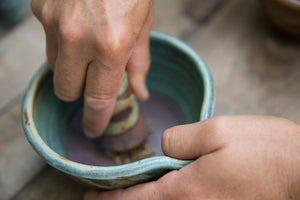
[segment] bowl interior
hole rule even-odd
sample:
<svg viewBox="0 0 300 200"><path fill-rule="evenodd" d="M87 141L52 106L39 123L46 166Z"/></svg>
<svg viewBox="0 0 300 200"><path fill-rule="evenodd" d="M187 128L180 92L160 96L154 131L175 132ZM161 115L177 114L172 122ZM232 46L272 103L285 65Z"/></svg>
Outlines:
<svg viewBox="0 0 300 200"><path fill-rule="evenodd" d="M166 42L151 38L151 65L147 80L148 87L152 90L163 94L170 98L179 108L182 112L185 123L192 123L200 120L203 107L203 102L207 96L205 86L205 80L197 63L185 52L181 51L181 49L173 46ZM66 150L66 133L73 115L82 107L82 98L72 103L66 103L60 100L54 95L53 88L53 74L49 71L41 78L39 86L35 94L35 97L33 109L35 125L43 141L53 150L60 155L70 159Z"/></svg>

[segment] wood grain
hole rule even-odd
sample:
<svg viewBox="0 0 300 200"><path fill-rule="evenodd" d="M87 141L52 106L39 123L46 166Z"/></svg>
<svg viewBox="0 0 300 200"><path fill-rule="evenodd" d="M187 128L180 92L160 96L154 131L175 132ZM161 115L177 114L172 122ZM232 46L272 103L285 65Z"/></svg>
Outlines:
<svg viewBox="0 0 300 200"><path fill-rule="evenodd" d="M6 107L0 116L0 125L1 129L0 138L0 200L8 199L27 184L27 182L31 180L45 165L44 161L42 161L34 151L26 139L22 126L21 121L21 116L20 114L22 97L18 97L16 100L12 101L10 105Z"/></svg>
<svg viewBox="0 0 300 200"><path fill-rule="evenodd" d="M257 1L246 1L232 0L226 4L214 19L200 28L189 38L186 41L199 52L208 64L212 71L215 82L217 98L216 105L215 114L254 114L273 115L288 118L300 123L300 114L299 110L300 106L300 44L275 32L269 25L263 16L259 5Z"/></svg>
<svg viewBox="0 0 300 200"><path fill-rule="evenodd" d="M84 194L87 190L87 187L75 181L70 177L62 173L51 167L47 167L40 173L39 173L37 177L30 182L30 184L12 198L10 200L40 200L44 199L55 200L82 200Z"/></svg>
<svg viewBox="0 0 300 200"><path fill-rule="evenodd" d="M23 93L29 81L33 75L40 66L46 59L45 53L44 36L43 30L41 26L37 20L31 16L18 26L9 33L7 33L0 41L0 101L0 109L6 105L13 99L22 93Z"/></svg>

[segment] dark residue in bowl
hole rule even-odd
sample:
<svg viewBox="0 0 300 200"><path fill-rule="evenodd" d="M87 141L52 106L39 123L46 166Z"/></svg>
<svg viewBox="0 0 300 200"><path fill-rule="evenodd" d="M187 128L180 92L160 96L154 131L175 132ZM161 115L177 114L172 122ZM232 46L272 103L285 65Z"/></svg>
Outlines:
<svg viewBox="0 0 300 200"><path fill-rule="evenodd" d="M154 156L159 156L163 155L161 147L161 138L162 134L167 128L184 123L184 117L179 107L168 97L158 92L151 90L151 94L149 100L140 104L140 108L149 126L151 132L146 139L144 144L143 144L136 149L126 155L122 154L108 152L101 149L96 141L88 138L83 133L81 124L82 116L82 112L81 110L76 113L71 121L66 137L66 148L68 156L68 159L85 164L99 166L112 166L120 164L127 163L147 157Z"/></svg>

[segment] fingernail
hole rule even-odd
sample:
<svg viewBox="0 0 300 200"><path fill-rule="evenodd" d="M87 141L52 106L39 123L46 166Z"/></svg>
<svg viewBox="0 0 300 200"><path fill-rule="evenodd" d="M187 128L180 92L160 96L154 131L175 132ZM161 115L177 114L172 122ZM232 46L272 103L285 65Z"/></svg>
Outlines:
<svg viewBox="0 0 300 200"><path fill-rule="evenodd" d="M83 128L83 131L86 136L92 139L96 138L96 137L99 135L95 133L90 131L85 128Z"/></svg>

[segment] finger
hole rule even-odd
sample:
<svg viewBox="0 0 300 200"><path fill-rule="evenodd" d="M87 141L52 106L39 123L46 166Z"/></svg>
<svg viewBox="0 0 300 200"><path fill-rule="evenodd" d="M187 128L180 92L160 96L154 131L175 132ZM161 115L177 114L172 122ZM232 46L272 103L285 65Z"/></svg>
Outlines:
<svg viewBox="0 0 300 200"><path fill-rule="evenodd" d="M148 17L142 30L138 38L135 46L132 52L132 54L129 60L127 65L127 69L131 86L138 99L141 101L147 100L149 96L149 94L148 90L146 86L146 78L150 65L150 33L153 21L153 8L152 8L149 13Z"/></svg>
<svg viewBox="0 0 300 200"><path fill-rule="evenodd" d="M49 65L52 70L54 70L55 63L57 55L58 47L58 45L55 30L56 30L55 23L54 12L53 7L50 8L48 3L44 2L44 0L31 0L31 7L32 11L42 24L45 32L46 40L46 52Z"/></svg>
<svg viewBox="0 0 300 200"><path fill-rule="evenodd" d="M145 183L141 184L125 189L121 189L110 191L104 192L94 191L90 191L84 195L84 200L99 200L101 199L120 200L158 200L162 199L167 200L176 199L180 199L179 195L178 197L179 192L177 186L181 184L182 179L179 176L178 171L172 171L163 176L159 180Z"/></svg>
<svg viewBox="0 0 300 200"><path fill-rule="evenodd" d="M44 27L46 38L46 50L47 58L49 65L52 70L54 70L56 59L57 58L58 46L56 38L54 33L53 30L48 28Z"/></svg>
<svg viewBox="0 0 300 200"><path fill-rule="evenodd" d="M36 0L31 0L30 4L31 8L32 11L35 16L41 21L41 10L42 6L44 3L44 1Z"/></svg>
<svg viewBox="0 0 300 200"><path fill-rule="evenodd" d="M54 89L56 96L65 101L73 101L77 99L82 95L85 79L87 66L88 64L88 59L85 57L86 53L82 47L79 43L67 43L61 41L59 46L57 58L55 63L54 78ZM52 56L54 55L49 55Z"/></svg>
<svg viewBox="0 0 300 200"><path fill-rule="evenodd" d="M104 65L98 61L93 61L88 67L86 81L86 86L84 92L84 101L83 122L84 130L86 135L90 137L97 137L101 135L105 129L112 115L113 110L115 105L118 92L122 82L124 71L125 63L119 64L115 67L109 66ZM123 65L123 68L119 67Z"/></svg>
<svg viewBox="0 0 300 200"><path fill-rule="evenodd" d="M37 0L31 0L31 9L33 13L37 18L43 25L47 24L47 25L54 22L55 10L56 7L58 2L56 1Z"/></svg>
<svg viewBox="0 0 300 200"><path fill-rule="evenodd" d="M178 126L170 128L163 133L162 142L162 149L165 154L171 157L182 159L195 159L203 155L211 153L223 147L224 145L224 141L220 133L220 129L222 129L222 119L219 117L215 117L201 122L191 124Z"/></svg>

